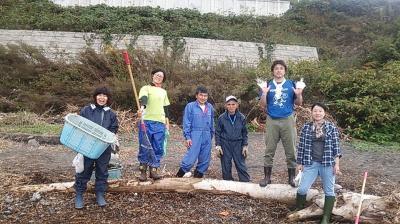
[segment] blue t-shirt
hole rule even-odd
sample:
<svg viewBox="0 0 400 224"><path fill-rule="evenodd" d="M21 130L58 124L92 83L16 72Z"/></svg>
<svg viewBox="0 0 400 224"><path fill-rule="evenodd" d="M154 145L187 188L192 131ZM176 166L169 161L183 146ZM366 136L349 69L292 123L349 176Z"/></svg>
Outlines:
<svg viewBox="0 0 400 224"><path fill-rule="evenodd" d="M270 89L267 95L267 100L266 111L269 116L274 119L284 118L288 117L293 113L294 109L294 101L296 97L293 88L295 87L295 83L291 80L286 80L282 87L282 90L280 95L276 93L276 87L272 80L269 82L268 86L270 86Z"/></svg>

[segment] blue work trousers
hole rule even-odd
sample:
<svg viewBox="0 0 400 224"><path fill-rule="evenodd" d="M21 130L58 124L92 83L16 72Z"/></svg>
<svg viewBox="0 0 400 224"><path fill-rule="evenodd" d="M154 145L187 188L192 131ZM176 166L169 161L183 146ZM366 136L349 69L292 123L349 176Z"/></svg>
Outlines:
<svg viewBox="0 0 400 224"><path fill-rule="evenodd" d="M192 131L191 134L192 146L188 150L183 159L180 166L184 172L188 172L192 169L197 159L197 164L196 169L198 173L204 174L208 169L210 163L211 155L211 135L210 131Z"/></svg>
<svg viewBox="0 0 400 224"><path fill-rule="evenodd" d="M227 141L223 140L221 141L221 145L223 152L223 154L221 158L221 163L222 175L224 180L235 180L232 176L232 158L233 160L239 177L239 181L244 182L248 182L250 181L250 177L247 171L247 168L245 163L245 159L242 153L242 141Z"/></svg>
<svg viewBox="0 0 400 224"><path fill-rule="evenodd" d="M333 173L333 166L323 166L321 162L312 161L312 165L304 165L303 168L303 172L301 181L297 191L298 194L302 195L306 195L308 191L318 176L318 175L322 178L323 188L325 196L335 196L334 188L335 180L335 176Z"/></svg>
<svg viewBox="0 0 400 224"><path fill-rule="evenodd" d="M142 126L141 128L141 123L139 123L139 148L138 159L141 164L146 164L149 166L157 168L160 167L160 162L164 154L163 149L164 145L165 133L166 128L164 123L159 122L155 121L150 121L146 120L144 121L146 132L146 136Z"/></svg>

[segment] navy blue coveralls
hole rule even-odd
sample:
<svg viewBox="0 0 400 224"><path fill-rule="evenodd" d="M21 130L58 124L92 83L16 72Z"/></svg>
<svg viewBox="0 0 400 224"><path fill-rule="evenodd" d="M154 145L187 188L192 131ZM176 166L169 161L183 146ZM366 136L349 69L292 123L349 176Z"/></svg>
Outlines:
<svg viewBox="0 0 400 224"><path fill-rule="evenodd" d="M111 145L102 153L98 159L91 159L84 156L84 171L80 173L76 173L75 190L82 193L86 191L87 183L90 179L93 171L95 168L95 174L96 178L95 185L95 192L105 192L107 187L108 169L107 167L109 163L111 155ZM84 117L100 125L113 133L117 133L118 129L118 121L115 113L109 107L105 107L95 106L93 103L84 107L80 112L80 116Z"/></svg>
<svg viewBox="0 0 400 224"><path fill-rule="evenodd" d="M250 179L242 152L243 147L248 145L248 134L246 124L246 120L244 115L237 110L232 120L229 114L226 110L218 119L215 135L215 141L216 145L222 146L223 154L221 160L222 175L224 180L234 180L232 176L232 158L233 160L239 177L239 181L244 182L249 182Z"/></svg>

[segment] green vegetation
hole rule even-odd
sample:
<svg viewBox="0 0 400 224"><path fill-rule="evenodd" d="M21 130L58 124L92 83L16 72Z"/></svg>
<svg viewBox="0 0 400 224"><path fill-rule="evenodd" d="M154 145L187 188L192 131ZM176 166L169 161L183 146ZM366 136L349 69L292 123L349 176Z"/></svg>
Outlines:
<svg viewBox="0 0 400 224"><path fill-rule="evenodd" d="M19 133L29 134L50 135L58 135L60 134L62 129L62 125L58 124L57 124L38 123L40 124L29 125L13 126L4 126L0 127L0 132L3 133Z"/></svg>
<svg viewBox="0 0 400 224"><path fill-rule="evenodd" d="M400 151L400 144L397 142L387 142L382 144L382 143L379 144L372 142L362 140L358 140L354 139L347 143L345 144L349 144L356 149L362 151Z"/></svg>
<svg viewBox="0 0 400 224"><path fill-rule="evenodd" d="M58 124L51 124L42 119L37 115L33 113L21 112L16 113L10 113L5 116L2 116L0 120L0 133L26 133L31 134L52 135L59 135L62 129L62 125Z"/></svg>
<svg viewBox="0 0 400 224"><path fill-rule="evenodd" d="M317 47L321 60L317 62L302 62L290 65L288 77L296 80L303 76L307 84L305 95L306 104L321 100L328 104L330 110L347 133L355 137L376 142L400 142L400 26L400 2L377 0L329 0L293 2L293 7L283 17L220 16L213 14L202 14L192 10L162 10L158 8L140 7L116 8L103 5L88 7L78 7L62 8L45 0L27 1L3 0L0 6L0 29L28 29L95 32L102 34L105 41L110 41L112 33L163 35L165 44L173 48L172 55L162 51L152 54L135 49L130 49L134 64L133 69L139 87L149 82L149 71L155 67L164 67L168 72L168 80L166 84L172 105L173 120L179 123L184 105L193 98L193 89L198 85L206 85L211 91L211 101L216 105L217 113L223 112L223 96L234 94L242 99L241 110L252 119L255 115L253 108L256 103L257 89L254 80L257 77L271 78L269 70L270 63L267 58L255 68L238 67L228 63L212 65L205 61L192 66L181 54L183 43L181 37L192 37L261 42L271 46L275 44L297 44ZM82 106L91 100L90 96L94 86L105 83L113 89L115 103L114 108L124 109L135 108L130 83L120 53L111 50L103 55L99 55L90 50L83 52L78 62L69 64L61 61L50 61L45 58L40 50L27 46L0 46L0 111L8 112L26 110L42 113L49 110L54 114L63 111L67 103Z"/></svg>

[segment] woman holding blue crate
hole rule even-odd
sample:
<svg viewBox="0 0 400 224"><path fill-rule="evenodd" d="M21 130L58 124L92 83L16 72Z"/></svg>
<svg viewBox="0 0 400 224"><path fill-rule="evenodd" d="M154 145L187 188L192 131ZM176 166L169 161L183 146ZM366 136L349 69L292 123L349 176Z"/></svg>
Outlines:
<svg viewBox="0 0 400 224"><path fill-rule="evenodd" d="M325 120L325 113L327 109L325 105L320 103L316 103L311 107L312 121L304 125L301 131L300 138L297 150L297 169L303 172L297 192L296 201L296 210L300 210L304 208L306 200L306 196L308 191L318 176L320 176L322 180L325 199L322 219L321 223L325 224L329 222L332 212L334 206L335 198L334 186L335 182L335 176L340 173L339 160L342 156L339 142L340 138L337 127L331 122Z"/></svg>
<svg viewBox="0 0 400 224"><path fill-rule="evenodd" d="M105 194L107 186L108 170L108 166L111 156L111 145L102 153L98 159L91 159L87 157L84 157L84 171L80 173L76 173L75 188L76 193L75 204L75 209L80 209L84 207L84 202L83 195L86 190L88 181L90 180L93 170L95 170L95 191L97 204L102 207L106 205ZM114 133L117 133L119 127L117 117L114 111L109 107L111 103L111 93L107 87L99 87L95 89L93 96L93 103L90 104L81 109L80 116L84 117L96 123Z"/></svg>

